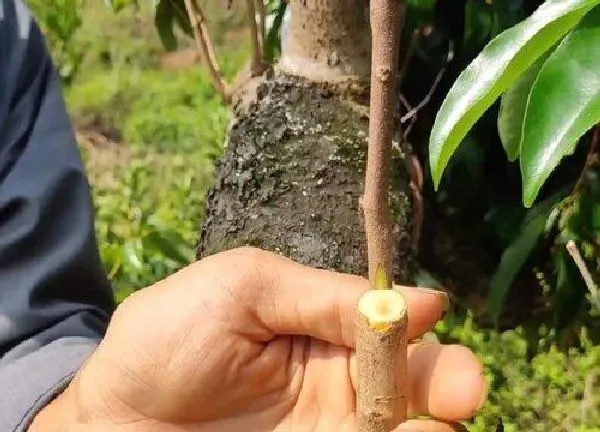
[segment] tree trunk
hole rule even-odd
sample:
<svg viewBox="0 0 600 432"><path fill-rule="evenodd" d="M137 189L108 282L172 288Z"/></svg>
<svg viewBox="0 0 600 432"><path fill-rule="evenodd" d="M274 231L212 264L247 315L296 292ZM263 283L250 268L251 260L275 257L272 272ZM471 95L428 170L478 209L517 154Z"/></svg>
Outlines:
<svg viewBox="0 0 600 432"><path fill-rule="evenodd" d="M371 39L370 35L368 1L362 0L291 0L289 6L289 11L291 18L288 28L282 30L282 54L279 64L280 68L289 73L316 81L336 82L349 79L368 83L370 76L371 52Z"/></svg>
<svg viewBox="0 0 600 432"><path fill-rule="evenodd" d="M234 105L234 120L229 130L226 152L217 164L215 182L207 197L206 210L198 250L198 258L224 250L243 245L251 245L282 254L307 265L363 275L367 275L367 250L363 222L359 210L359 199L363 191L368 128L368 91L361 86L313 82L308 79L279 72L268 78L261 78L254 91ZM400 283L410 283L413 270L413 253L411 244L409 178L401 152L397 150L393 156L394 169L390 189L390 202L394 225L394 279Z"/></svg>
<svg viewBox="0 0 600 432"><path fill-rule="evenodd" d="M282 29L282 58L276 69L250 83L236 95L233 110L234 119L228 132L226 151L217 164L214 184L209 192L197 253L198 258L242 245L251 245L282 254L307 265L367 276L367 248L363 222L359 209L359 199L363 193L368 135L368 113L371 40L368 24L368 3L363 0L290 0L290 26ZM409 176L402 152L398 145L393 157L394 170L390 184L390 204L394 226L394 279L400 283L410 283L414 269L410 221L411 210Z"/></svg>

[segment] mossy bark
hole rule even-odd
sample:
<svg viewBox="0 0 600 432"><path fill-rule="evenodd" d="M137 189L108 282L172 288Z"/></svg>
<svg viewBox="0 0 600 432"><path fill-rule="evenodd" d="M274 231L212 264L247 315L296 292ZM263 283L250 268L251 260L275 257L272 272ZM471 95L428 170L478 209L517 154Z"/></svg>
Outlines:
<svg viewBox="0 0 600 432"><path fill-rule="evenodd" d="M207 197L206 211L197 252L198 258L242 245L251 245L282 254L307 265L367 276L367 251L363 221L359 209L359 199L363 192L368 130L368 89L352 85L318 83L279 72L260 80L251 92L233 107L234 119L230 128L225 153L217 164L214 184ZM392 155L393 170L390 183L390 203L393 224L394 262L393 273L396 283L411 283L414 267L410 222L411 212L409 176L401 149Z"/></svg>

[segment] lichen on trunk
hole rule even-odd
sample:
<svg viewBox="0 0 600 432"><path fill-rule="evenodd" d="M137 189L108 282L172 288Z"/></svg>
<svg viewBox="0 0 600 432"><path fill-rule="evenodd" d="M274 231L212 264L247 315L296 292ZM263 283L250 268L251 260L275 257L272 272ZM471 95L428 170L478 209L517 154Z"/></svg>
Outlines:
<svg viewBox="0 0 600 432"><path fill-rule="evenodd" d="M234 106L234 119L229 131L226 151L217 165L214 185L209 193L198 250L198 258L240 245L252 245L283 254L307 265L363 275L367 274L367 251L364 229L358 206L363 191L368 129L368 89L355 85L318 83L278 71L254 87L255 94ZM401 152L393 154L393 169L390 187L390 202L394 232L394 259L393 278L400 283L411 283L414 269L410 222L409 176Z"/></svg>

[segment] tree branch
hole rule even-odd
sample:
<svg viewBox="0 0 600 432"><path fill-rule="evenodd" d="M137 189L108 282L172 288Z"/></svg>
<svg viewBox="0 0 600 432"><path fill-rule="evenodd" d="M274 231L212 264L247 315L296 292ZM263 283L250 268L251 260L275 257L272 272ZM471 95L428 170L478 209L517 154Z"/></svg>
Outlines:
<svg viewBox="0 0 600 432"><path fill-rule="evenodd" d="M185 0L185 5L193 31L197 48L208 71L211 80L215 88L224 101L229 104L231 97L227 83L223 79L216 57L214 50L205 21L204 15L196 0Z"/></svg>
<svg viewBox="0 0 600 432"><path fill-rule="evenodd" d="M259 39L261 51L261 56L263 63L266 58L266 10L265 5L263 0L255 0L255 7L257 12L259 35Z"/></svg>
<svg viewBox="0 0 600 432"><path fill-rule="evenodd" d="M371 86L370 107L369 140L364 195L362 201L365 219L369 264L369 278L373 286L377 269L381 266L388 279L388 288L391 288L391 227L389 211L389 166L394 123L395 93L397 66L401 27L404 19L404 1L392 0L372 0L370 4L371 16L372 42Z"/></svg>
<svg viewBox="0 0 600 432"><path fill-rule="evenodd" d="M372 42L369 136L364 195L361 200L364 217L368 253L370 288L359 300L357 307L357 423L359 432L389 432L406 419L407 412L406 387L407 378L406 353L406 301L400 293L392 289L392 230L389 208L389 174L395 110L398 58L401 30L404 22L405 0L370 0L370 15Z"/></svg>
<svg viewBox="0 0 600 432"><path fill-rule="evenodd" d="M591 274L574 241L571 240L566 243L566 248L568 252L571 256L579 271L590 293L591 297L594 302L598 302L600 299L600 294Z"/></svg>
<svg viewBox="0 0 600 432"><path fill-rule="evenodd" d="M246 0L247 6L248 20L250 28L252 45L252 51L253 53L251 69L253 76L258 76L264 71L263 52L259 27L257 23L256 9L255 7L258 0Z"/></svg>

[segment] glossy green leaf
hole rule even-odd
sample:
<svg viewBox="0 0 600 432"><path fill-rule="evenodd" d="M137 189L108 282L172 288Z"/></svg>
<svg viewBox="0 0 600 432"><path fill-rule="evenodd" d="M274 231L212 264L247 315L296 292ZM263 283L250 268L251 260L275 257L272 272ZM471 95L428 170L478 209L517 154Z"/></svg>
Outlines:
<svg viewBox="0 0 600 432"><path fill-rule="evenodd" d="M505 250L502 255L501 260L492 277L490 283L490 289L487 304L489 316L496 323L498 322L504 302L514 280L521 270L544 232L546 221L557 198L551 198L528 212L514 241Z"/></svg>
<svg viewBox="0 0 600 432"><path fill-rule="evenodd" d="M500 138L507 155L508 159L512 162L516 160L520 153L522 130L527 104L532 86L540 71L550 52L549 50L541 57L525 72L521 76L512 87L502 95L498 119L498 130Z"/></svg>
<svg viewBox="0 0 600 432"><path fill-rule="evenodd" d="M544 183L563 157L572 153L580 137L600 120L600 7L596 7L585 16L581 21L563 40L544 64L531 90L523 127L521 158L521 169L523 180L523 203L528 207L532 205Z"/></svg>
<svg viewBox="0 0 600 432"><path fill-rule="evenodd" d="M174 33L175 15L175 11L170 0L160 0L156 6L155 17L155 25L164 48L168 51L174 51L177 47L177 40Z"/></svg>
<svg viewBox="0 0 600 432"><path fill-rule="evenodd" d="M503 92L507 90L541 55L549 49L580 21L587 11L600 2L600 0L548 0L524 21L502 33L491 41L480 54L460 75L450 90L439 111L432 131L429 144L430 164L434 185L437 191L444 170L453 153L472 126Z"/></svg>

